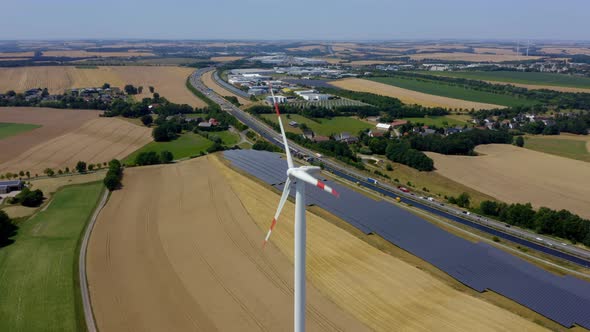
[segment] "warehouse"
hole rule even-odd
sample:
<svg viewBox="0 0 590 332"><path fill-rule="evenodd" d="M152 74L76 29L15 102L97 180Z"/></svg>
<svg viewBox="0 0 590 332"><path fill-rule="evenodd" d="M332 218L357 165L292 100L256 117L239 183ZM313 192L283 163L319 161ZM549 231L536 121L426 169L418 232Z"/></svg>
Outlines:
<svg viewBox="0 0 590 332"><path fill-rule="evenodd" d="M0 194L6 194L12 191L19 191L23 189L24 184L22 181L18 180L13 180L15 181L0 181Z"/></svg>

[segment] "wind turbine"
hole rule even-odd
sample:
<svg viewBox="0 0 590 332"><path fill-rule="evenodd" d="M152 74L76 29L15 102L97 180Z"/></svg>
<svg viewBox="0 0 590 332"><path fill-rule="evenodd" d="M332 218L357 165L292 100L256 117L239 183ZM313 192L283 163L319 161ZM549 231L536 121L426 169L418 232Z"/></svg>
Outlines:
<svg viewBox="0 0 590 332"><path fill-rule="evenodd" d="M306 227L305 204L305 183L309 184L338 197L339 195L335 190L324 184L324 182L312 176L320 172L320 168L315 166L305 166L295 167L291 155L281 118L278 105L271 84L269 84L275 111L277 115L288 163L287 178L285 182L284 187L276 212L264 241L263 247L266 245L275 226L282 209L289 195L292 183L295 182L296 187L295 204L295 214L294 231L295 235L294 248L294 332L305 332L305 314L306 292Z"/></svg>

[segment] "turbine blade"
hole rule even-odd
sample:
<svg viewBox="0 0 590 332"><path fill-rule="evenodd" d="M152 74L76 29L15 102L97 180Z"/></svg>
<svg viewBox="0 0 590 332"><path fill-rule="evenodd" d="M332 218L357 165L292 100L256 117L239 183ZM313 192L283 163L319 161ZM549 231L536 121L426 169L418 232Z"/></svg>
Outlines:
<svg viewBox="0 0 590 332"><path fill-rule="evenodd" d="M279 216L282 210L289 195L291 184L291 180L288 176L284 186L283 192L278 205L277 210L271 223L271 225L263 243L263 248L264 248L269 239L272 232L277 222Z"/></svg>
<svg viewBox="0 0 590 332"><path fill-rule="evenodd" d="M318 188L327 192L337 197L339 197L339 193L335 190L332 188L328 186L322 181L317 179L311 175L306 172L300 170L296 170L290 173L292 174L292 175L298 179L299 179L311 185L318 187Z"/></svg>
<svg viewBox="0 0 590 332"><path fill-rule="evenodd" d="M287 158L288 166L290 168L294 167L293 163L290 150L288 144L288 140L287 140L283 124L280 116L279 107L273 92L272 85L273 84L269 83L269 87L270 89L275 111L277 115L280 128L284 146Z"/></svg>

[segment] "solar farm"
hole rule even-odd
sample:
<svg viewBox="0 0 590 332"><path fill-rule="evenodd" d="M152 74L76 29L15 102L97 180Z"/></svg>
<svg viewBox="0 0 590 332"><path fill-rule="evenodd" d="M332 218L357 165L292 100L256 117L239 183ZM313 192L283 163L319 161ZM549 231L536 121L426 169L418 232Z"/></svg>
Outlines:
<svg viewBox="0 0 590 332"><path fill-rule="evenodd" d="M339 99L334 99L315 101L309 101L301 100L289 102L289 105L302 108L306 108L314 106L317 107L322 107L332 109L337 107L350 106L370 106L362 102L345 98L341 98Z"/></svg>
<svg viewBox="0 0 590 332"><path fill-rule="evenodd" d="M433 265L463 284L479 292L493 291L526 307L568 328L576 325L590 329L590 283L571 276L558 276L542 269L524 260L484 243L473 243L445 231L399 207L384 201L375 201L337 183L326 181L324 182L341 193L339 200L316 190L306 191L307 204L317 206L349 223L366 234L377 234L393 244ZM287 164L279 155L270 152L233 150L224 152L225 157L235 167L282 191Z"/></svg>

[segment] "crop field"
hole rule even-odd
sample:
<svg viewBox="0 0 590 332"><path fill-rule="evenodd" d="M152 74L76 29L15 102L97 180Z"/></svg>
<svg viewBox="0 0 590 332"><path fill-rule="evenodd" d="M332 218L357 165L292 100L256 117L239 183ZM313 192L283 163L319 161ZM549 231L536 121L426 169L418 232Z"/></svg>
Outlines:
<svg viewBox="0 0 590 332"><path fill-rule="evenodd" d="M394 256L387 254L313 213L307 212L307 279L334 303L338 305L375 331L463 331L519 330L537 331L542 328L512 313L464 293L432 275ZM280 195L271 192L268 187L253 181L227 168L221 168L231 187L259 229L260 237L265 233ZM265 252L279 251L293 262L293 230L294 204L288 200ZM356 329L348 327L351 331Z"/></svg>
<svg viewBox="0 0 590 332"><path fill-rule="evenodd" d="M137 330L170 331L250 331L254 330L283 331L292 329L292 285L293 271L289 260L271 245L263 251L261 247L263 233L254 222L217 167L205 157L174 164L127 169L123 181L123 189L113 192L109 201L99 216L91 237L88 250L88 278L93 309L99 331ZM309 331L328 330L367 331L366 327L325 297L312 285L307 286L307 327Z"/></svg>
<svg viewBox="0 0 590 332"><path fill-rule="evenodd" d="M69 57L74 58L97 57L137 57L154 56L154 54L150 52L139 52L131 50L132 51L110 52L90 52L83 50L65 50L63 51L43 51L43 56L52 57Z"/></svg>
<svg viewBox="0 0 590 332"><path fill-rule="evenodd" d="M373 81L427 94L458 99L463 100L493 104L505 106L531 105L537 103L533 100L531 100L503 94L498 94L484 91L480 91L429 80L421 80L399 77L378 77L369 79Z"/></svg>
<svg viewBox="0 0 590 332"><path fill-rule="evenodd" d="M474 157L464 156L448 156L430 152L425 153L434 160L436 172L455 181L503 201L511 203L525 203L529 202L535 207L545 206L557 210L566 209L583 217L590 218L590 187L584 179L590 178L590 163L561 157L504 144L491 144L477 147L475 151L483 155Z"/></svg>
<svg viewBox="0 0 590 332"><path fill-rule="evenodd" d="M339 99L335 99L319 101L309 101L301 100L289 102L289 106L290 105L303 108L307 108L315 106L316 107L322 107L331 109L336 107L347 106L369 106L362 102L350 99L344 98Z"/></svg>
<svg viewBox="0 0 590 332"><path fill-rule="evenodd" d="M549 89L564 88L568 92L568 88L575 89L571 92L577 92L577 89L582 89L578 92L586 92L590 91L590 78L551 73L529 72L499 71L486 72L476 71L459 72L461 71L454 71L450 72L424 72L424 74L442 76L462 78L487 81L495 83L509 83L515 85L538 89L543 88L551 88Z"/></svg>
<svg viewBox="0 0 590 332"><path fill-rule="evenodd" d="M196 156L203 152L213 144L213 142L200 135L190 132L183 134L178 138L172 141L166 142L157 142L153 141L130 154L123 160L124 164L133 165L138 154L152 151L158 153L165 150L172 152L174 159L183 159L192 156Z"/></svg>
<svg viewBox="0 0 590 332"><path fill-rule="evenodd" d="M46 129L40 137L36 133L30 132L8 138L0 141L0 147L6 147L6 159L2 159L0 163L0 173L25 171L29 171L33 174L42 174L46 168L51 168L55 171L68 167L73 170L77 161L84 161L88 163L100 163L107 162L114 158L121 159L143 146L151 141L151 133L149 128L138 126L126 121L116 118L98 118L98 112L75 110L55 110L72 113L90 113L96 118L80 123L75 127L59 127L60 123L47 125L36 130L39 132ZM39 109L31 111L28 115L34 115L48 110ZM1 119L3 112L0 112Z"/></svg>
<svg viewBox="0 0 590 332"><path fill-rule="evenodd" d="M202 76L202 80L203 84L218 94L222 96L235 96L238 100L241 105L248 105L252 103L251 101L240 96L236 95L220 86L214 81L213 76L214 70L206 73Z"/></svg>
<svg viewBox="0 0 590 332"><path fill-rule="evenodd" d="M421 53L409 55L411 59L421 61L419 60L431 59L453 61L487 62L497 62L516 61L535 60L543 57L538 56L527 56L529 57L523 55L519 56L515 54L481 54L471 53L455 52L453 53Z"/></svg>
<svg viewBox="0 0 590 332"><path fill-rule="evenodd" d="M146 97L151 97L148 86L153 86L160 95L175 103L188 104L194 107L206 107L205 103L188 91L185 86L186 78L193 72L193 68L168 66L104 66L93 68L89 68L69 66L41 66L35 67L0 68L0 92L4 93L9 90L20 92L33 88L48 88L49 92L53 94L63 93L66 89L90 87L100 87L106 82L115 87L123 88L127 84L143 87L143 92L135 97L139 100Z"/></svg>
<svg viewBox="0 0 590 332"><path fill-rule="evenodd" d="M217 56L215 57L211 57L210 59L211 61L222 62L229 62L239 60L244 58L240 56Z"/></svg>
<svg viewBox="0 0 590 332"><path fill-rule="evenodd" d="M24 132L30 131L37 128L42 127L39 125L30 124L12 123L8 123L0 122L0 140L11 136L17 135Z"/></svg>
<svg viewBox="0 0 590 332"><path fill-rule="evenodd" d="M590 162L590 137L586 136L561 135L559 136L525 136L525 148L537 151L564 157L574 159Z"/></svg>
<svg viewBox="0 0 590 332"><path fill-rule="evenodd" d="M469 101L433 95L402 88L387 84L380 83L368 80L355 78L341 79L343 80L332 81L331 84L337 87L348 90L365 92L397 98L406 104L416 104L429 107L442 107L452 109L465 109L469 110L474 109L478 110L483 109L487 109L502 108L502 106L497 104L489 104Z"/></svg>
<svg viewBox="0 0 590 332"><path fill-rule="evenodd" d="M411 117L401 118L401 120L405 120L410 121L414 123L423 123L424 125L431 126L443 127L454 126L462 126L468 124L466 121L462 121L449 116L431 116L429 117L419 118L415 118Z"/></svg>
<svg viewBox="0 0 590 332"><path fill-rule="evenodd" d="M318 135L327 136L343 132L347 132L356 136L359 131L365 129L374 128L374 125L351 117L335 117L330 119L318 118L313 120L297 114L290 114L288 119L286 115L281 115L285 130L296 133L301 133L301 129L292 127L288 123L291 121L295 121L299 123L304 123ZM275 114L263 114L262 117L274 122L279 123Z"/></svg>
<svg viewBox="0 0 590 332"><path fill-rule="evenodd" d="M77 272L75 268L78 257L77 247L79 239L97 203L103 188L102 183L96 182L91 184L71 186L61 190L56 194L48 208L25 222L20 223L18 233L13 244L0 249L0 303L0 331L80 331L84 329L81 313L80 295L77 290Z"/></svg>

